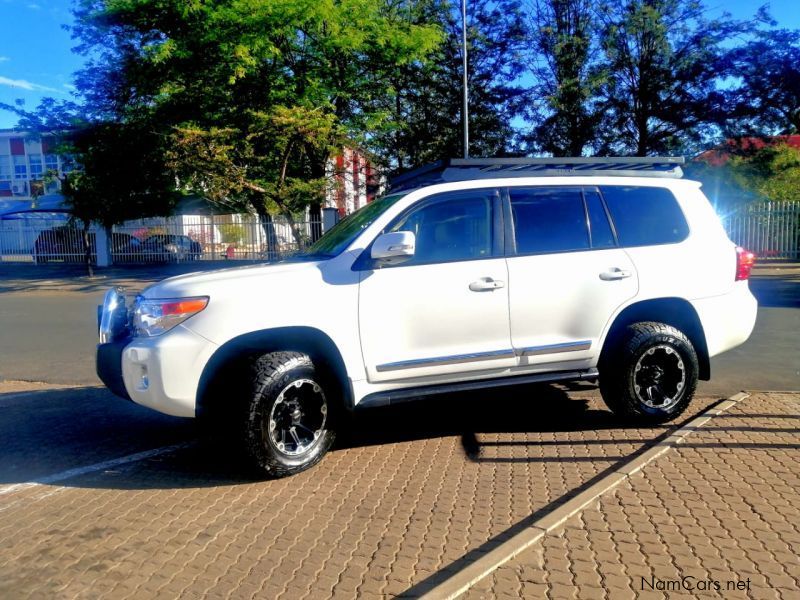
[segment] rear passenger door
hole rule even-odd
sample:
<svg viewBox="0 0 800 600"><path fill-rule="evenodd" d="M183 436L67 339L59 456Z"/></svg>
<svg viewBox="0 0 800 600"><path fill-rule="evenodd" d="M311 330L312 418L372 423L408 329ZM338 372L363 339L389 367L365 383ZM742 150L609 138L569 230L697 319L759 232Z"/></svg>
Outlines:
<svg viewBox="0 0 800 600"><path fill-rule="evenodd" d="M606 325L616 310L637 293L637 273L629 257L618 245L599 191L594 187L565 186L561 187L518 187L509 189L504 204L507 216L506 249L509 278L510 321L512 345L519 358L519 366L532 371L560 370L589 368L599 353L599 340Z"/></svg>

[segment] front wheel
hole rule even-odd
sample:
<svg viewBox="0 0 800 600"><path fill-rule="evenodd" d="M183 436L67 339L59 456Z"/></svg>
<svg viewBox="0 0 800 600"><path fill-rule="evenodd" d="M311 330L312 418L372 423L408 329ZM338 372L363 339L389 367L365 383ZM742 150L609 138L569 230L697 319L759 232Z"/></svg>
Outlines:
<svg viewBox="0 0 800 600"><path fill-rule="evenodd" d="M605 403L615 414L641 422L654 424L672 420L685 411L691 401L697 386L699 369L697 354L689 339L679 330L663 323L653 322L640 322L627 327L618 345L607 352L600 364L600 390Z"/></svg>
<svg viewBox="0 0 800 600"><path fill-rule="evenodd" d="M334 413L330 390L326 393L311 360L307 355L296 352L276 352L263 355L253 364L253 385L248 408L245 418L245 431L246 451L254 466L262 473L272 477L282 477L303 471L319 462L332 445L335 437L333 426Z"/></svg>

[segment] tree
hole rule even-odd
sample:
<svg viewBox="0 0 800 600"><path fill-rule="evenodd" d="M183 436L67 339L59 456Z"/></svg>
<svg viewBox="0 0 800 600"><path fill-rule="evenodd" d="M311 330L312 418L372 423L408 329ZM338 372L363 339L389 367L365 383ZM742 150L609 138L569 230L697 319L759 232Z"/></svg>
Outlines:
<svg viewBox="0 0 800 600"><path fill-rule="evenodd" d="M600 117L596 95L604 74L597 67L594 55L596 40L593 34L596 24L594 0L533 0L531 4L530 25L531 42L534 58L531 62L531 71L536 81L531 91L534 97L532 119L536 124L528 138L533 147L556 156L581 156L585 147L594 140Z"/></svg>
<svg viewBox="0 0 800 600"><path fill-rule="evenodd" d="M463 156L461 14L459 1L426 0L417 4L412 15L416 22L434 24L444 32L444 41L427 62L409 62L391 75L390 81L393 94L376 100L389 117L386 128L377 130L370 140L372 151L385 157L395 170L400 171L444 158ZM522 54L525 41L525 32L519 0L474 0L467 4L468 74L470 152L474 156L504 155L514 151L516 133L513 121L521 112L523 88L516 82L523 70Z"/></svg>
<svg viewBox="0 0 800 600"><path fill-rule="evenodd" d="M725 75L723 42L752 28L754 22L736 22L725 15L716 19L706 19L702 3L696 0L606 0L600 14L603 23L602 42L607 74L602 90L605 115L601 152L642 155L685 151L709 134L714 125L724 120L723 97L717 85L720 77Z"/></svg>
<svg viewBox="0 0 800 600"><path fill-rule="evenodd" d="M386 120L384 111L376 109L375 97L390 95L389 78L402 65L423 61L439 42L439 29L411 22L409 3L377 0L276 0L217 0L188 4L182 0L82 0L76 12L78 24L75 33L85 53L97 53L77 81L95 115L146 124L146 128L163 136L164 158L184 191L197 193L225 205L248 204L267 220L271 212L279 212L291 220L308 206L318 206L324 195L328 158L344 144L357 144Z"/></svg>
<svg viewBox="0 0 800 600"><path fill-rule="evenodd" d="M754 39L742 46L733 48L728 56L730 73L739 79L739 84L729 91L729 114L738 132L783 133L800 133L800 31L780 30L757 31Z"/></svg>

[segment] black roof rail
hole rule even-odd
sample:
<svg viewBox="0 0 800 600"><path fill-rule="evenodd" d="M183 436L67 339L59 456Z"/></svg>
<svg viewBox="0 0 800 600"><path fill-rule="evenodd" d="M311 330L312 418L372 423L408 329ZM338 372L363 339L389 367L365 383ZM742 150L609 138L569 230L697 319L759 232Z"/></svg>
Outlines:
<svg viewBox="0 0 800 600"><path fill-rule="evenodd" d="M397 191L439 183L492 178L544 176L635 176L681 178L683 174L681 167L686 160L682 157L603 157L527 158L492 158L448 159L440 160L394 177L390 181L391 191Z"/></svg>

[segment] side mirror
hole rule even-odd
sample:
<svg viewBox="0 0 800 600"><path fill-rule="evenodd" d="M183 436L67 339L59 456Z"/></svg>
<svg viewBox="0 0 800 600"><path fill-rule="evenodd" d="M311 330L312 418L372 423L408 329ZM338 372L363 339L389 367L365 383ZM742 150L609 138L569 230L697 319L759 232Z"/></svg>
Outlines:
<svg viewBox="0 0 800 600"><path fill-rule="evenodd" d="M371 258L389 263L399 262L414 256L415 252L415 233L408 231L399 231L380 235L374 242L371 249Z"/></svg>

